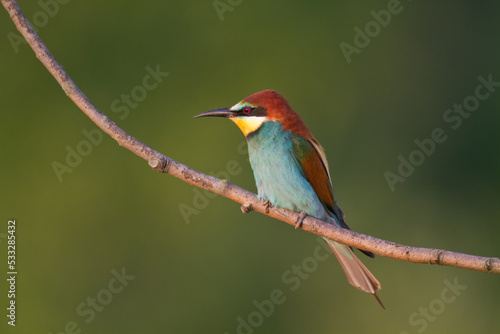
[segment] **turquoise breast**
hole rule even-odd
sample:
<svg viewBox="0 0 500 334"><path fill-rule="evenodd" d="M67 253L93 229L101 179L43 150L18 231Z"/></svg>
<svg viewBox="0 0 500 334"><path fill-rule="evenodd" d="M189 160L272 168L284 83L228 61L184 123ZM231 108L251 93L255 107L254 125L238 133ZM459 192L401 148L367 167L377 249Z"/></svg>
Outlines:
<svg viewBox="0 0 500 334"><path fill-rule="evenodd" d="M248 135L247 139L251 166L253 170L258 192L259 198L263 200L269 200L272 205L285 208L297 212L304 211L309 215L326 220L327 214L323 205L312 187L303 175L302 167L294 155L292 144L292 139L297 140L305 140L302 138L294 138L294 136L299 136L289 131L285 131L280 122L273 122L267 121L256 131Z"/></svg>

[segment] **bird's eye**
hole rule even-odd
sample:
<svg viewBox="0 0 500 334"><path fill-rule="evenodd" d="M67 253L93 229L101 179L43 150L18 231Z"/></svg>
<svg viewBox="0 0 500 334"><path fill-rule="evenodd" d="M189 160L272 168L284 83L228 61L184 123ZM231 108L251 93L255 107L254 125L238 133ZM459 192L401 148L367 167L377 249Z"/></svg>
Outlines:
<svg viewBox="0 0 500 334"><path fill-rule="evenodd" d="M243 108L243 112L246 114L249 114L250 113L252 109L249 107L247 106Z"/></svg>

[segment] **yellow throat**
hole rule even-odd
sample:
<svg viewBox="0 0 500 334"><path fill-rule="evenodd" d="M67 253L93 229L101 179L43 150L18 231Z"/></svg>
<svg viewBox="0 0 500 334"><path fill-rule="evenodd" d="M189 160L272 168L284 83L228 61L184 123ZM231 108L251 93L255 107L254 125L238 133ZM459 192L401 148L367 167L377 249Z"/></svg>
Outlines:
<svg viewBox="0 0 500 334"><path fill-rule="evenodd" d="M257 130L267 119L267 118L262 116L260 117L236 117L230 118L240 129L246 137L249 133L251 133Z"/></svg>

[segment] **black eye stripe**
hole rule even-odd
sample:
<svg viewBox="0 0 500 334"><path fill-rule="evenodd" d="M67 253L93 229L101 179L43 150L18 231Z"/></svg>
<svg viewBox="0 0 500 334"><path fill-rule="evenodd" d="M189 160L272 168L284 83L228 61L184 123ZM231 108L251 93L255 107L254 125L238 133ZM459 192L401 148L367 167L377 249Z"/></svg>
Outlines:
<svg viewBox="0 0 500 334"><path fill-rule="evenodd" d="M241 116L246 116L250 117L251 116L256 117L263 116L267 116L267 109L263 107L259 106L260 107L254 107L246 106L241 109L240 108L239 114L243 115Z"/></svg>
<svg viewBox="0 0 500 334"><path fill-rule="evenodd" d="M267 116L267 109L263 107L259 106L260 107L255 108L252 113L255 116Z"/></svg>

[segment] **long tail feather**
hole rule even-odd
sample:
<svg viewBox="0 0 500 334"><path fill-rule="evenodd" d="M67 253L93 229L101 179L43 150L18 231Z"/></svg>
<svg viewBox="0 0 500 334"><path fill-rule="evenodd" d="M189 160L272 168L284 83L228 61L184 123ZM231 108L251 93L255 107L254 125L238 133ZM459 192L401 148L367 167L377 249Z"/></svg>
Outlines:
<svg viewBox="0 0 500 334"><path fill-rule="evenodd" d="M360 290L366 292L373 294L382 307L385 308L375 292L381 288L381 286L377 279L373 275L354 254L350 247L331 241L325 239L340 263L347 277L349 283Z"/></svg>

